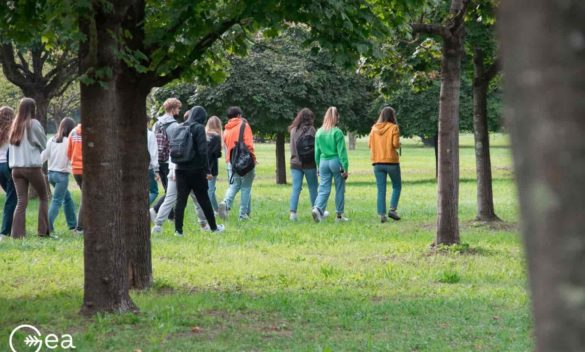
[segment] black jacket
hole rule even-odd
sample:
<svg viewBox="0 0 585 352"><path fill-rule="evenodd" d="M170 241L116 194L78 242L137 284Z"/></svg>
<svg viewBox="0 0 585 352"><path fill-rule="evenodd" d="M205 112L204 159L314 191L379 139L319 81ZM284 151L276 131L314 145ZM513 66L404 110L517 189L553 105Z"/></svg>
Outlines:
<svg viewBox="0 0 585 352"><path fill-rule="evenodd" d="M208 156L208 146L206 133L204 124L207 118L207 112L202 106L196 106L192 109L188 118L184 123L191 126L191 133L193 137L193 147L196 151L195 156L191 161L183 163L178 163L176 166L176 170L205 170L209 174L211 173Z"/></svg>
<svg viewBox="0 0 585 352"><path fill-rule="evenodd" d="M218 160L222 155L222 151L221 140L220 136L212 133L207 135L208 139L208 157L212 176L218 176Z"/></svg>

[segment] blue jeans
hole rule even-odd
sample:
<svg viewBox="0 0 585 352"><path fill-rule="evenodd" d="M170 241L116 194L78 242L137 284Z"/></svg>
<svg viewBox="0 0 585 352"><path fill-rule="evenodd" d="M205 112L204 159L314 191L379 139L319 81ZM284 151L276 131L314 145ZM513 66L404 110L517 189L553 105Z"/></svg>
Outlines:
<svg viewBox="0 0 585 352"><path fill-rule="evenodd" d="M70 193L68 190L69 177L69 173L66 173L54 171L49 171L48 176L49 183L54 187L52 198L48 213L49 219L49 228L52 233L54 230L54 222L58 215L61 206L63 205L67 223L69 229L75 229L77 226L77 222L75 206Z"/></svg>
<svg viewBox="0 0 585 352"><path fill-rule="evenodd" d="M384 165L377 164L373 168L376 180L377 190L377 209L378 215L386 215L386 193L387 177L390 177L393 189L390 204L390 209L397 209L401 191L401 177L400 164Z"/></svg>
<svg viewBox="0 0 585 352"><path fill-rule="evenodd" d="M217 177L213 176L212 180L208 180L208 195L213 209L216 213L218 210L218 204L215 192L216 192L216 185Z"/></svg>
<svg viewBox="0 0 585 352"><path fill-rule="evenodd" d="M236 195L241 189L240 217L245 216L249 216L251 213L251 195L253 181L255 177L255 168L244 176L240 176L235 172L233 176L233 182L229 186L224 199L227 208L230 209ZM228 180L232 180L232 168L230 163L228 163Z"/></svg>
<svg viewBox="0 0 585 352"><path fill-rule="evenodd" d="M309 190L310 201L313 208L317 194L318 182L316 169L299 169L291 168L292 182L292 191L290 199L290 211L295 212L297 211L300 194L302 190L303 176L305 176Z"/></svg>
<svg viewBox="0 0 585 352"><path fill-rule="evenodd" d="M14 211L16 207L17 203L17 196L15 186L12 179L10 169L9 171L8 163L0 163L0 185L6 194L5 205L4 203L2 223L0 233L1 234L9 236L11 233L13 218Z"/></svg>
<svg viewBox="0 0 585 352"><path fill-rule="evenodd" d="M335 202L337 214L342 214L344 211L344 203L345 181L341 173L341 165L338 158L330 160L321 160L319 167L320 180L317 197L315 201L314 207L318 208L322 214L326 210L327 204L331 191L332 179L335 183Z"/></svg>
<svg viewBox="0 0 585 352"><path fill-rule="evenodd" d="M158 185L156 180L156 176L154 170L150 169L149 168L148 175L149 195L149 205L151 205L158 196Z"/></svg>

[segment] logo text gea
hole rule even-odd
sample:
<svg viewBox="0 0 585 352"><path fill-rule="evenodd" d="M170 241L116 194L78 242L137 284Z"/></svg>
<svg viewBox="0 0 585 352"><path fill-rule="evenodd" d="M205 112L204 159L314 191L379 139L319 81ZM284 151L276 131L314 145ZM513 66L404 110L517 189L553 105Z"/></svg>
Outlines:
<svg viewBox="0 0 585 352"><path fill-rule="evenodd" d="M66 350L75 349L72 336L69 334L58 335L53 333L47 334L44 338L39 329L31 325L23 324L14 329L11 333L9 339L9 345L12 352L26 352L30 351L39 352L44 346L46 349L53 350L59 349Z"/></svg>

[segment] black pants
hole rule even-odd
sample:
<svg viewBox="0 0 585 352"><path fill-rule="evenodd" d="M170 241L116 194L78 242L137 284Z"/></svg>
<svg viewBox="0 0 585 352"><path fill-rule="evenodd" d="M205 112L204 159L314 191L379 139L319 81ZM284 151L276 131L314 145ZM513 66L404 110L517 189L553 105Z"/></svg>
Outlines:
<svg viewBox="0 0 585 352"><path fill-rule="evenodd" d="M76 229L80 231L83 231L84 227L83 222L84 217L83 214L83 197L82 195L78 213L77 227ZM76 182L80 189L81 191L83 188L83 176L81 175L73 175Z"/></svg>
<svg viewBox="0 0 585 352"><path fill-rule="evenodd" d="M175 170L177 189L177 201L175 209L175 230L182 234L183 232L184 212L187 202L189 194L192 190L195 195L198 202L204 213L211 230L216 230L217 227L213 210L208 194L208 185L206 171L202 169L200 170Z"/></svg>
<svg viewBox="0 0 585 352"><path fill-rule="evenodd" d="M159 198L159 199L155 204L153 208L157 213L164 202L168 184L169 163L167 162L163 162L159 161L159 174L161 182L165 191L165 195ZM174 217L174 212L171 210L168 217L171 221Z"/></svg>

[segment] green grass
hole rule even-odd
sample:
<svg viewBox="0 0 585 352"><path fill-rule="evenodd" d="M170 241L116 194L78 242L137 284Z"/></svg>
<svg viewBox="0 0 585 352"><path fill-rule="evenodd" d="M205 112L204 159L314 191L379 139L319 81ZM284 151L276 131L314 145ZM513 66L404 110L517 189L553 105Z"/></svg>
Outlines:
<svg viewBox="0 0 585 352"><path fill-rule="evenodd" d="M350 152L350 177L347 185L346 212L351 222L339 225L330 219L315 225L311 218L307 189L302 192L298 223L288 222L288 199L291 187L274 185L274 145L257 146L260 163L253 191L253 220L239 224L234 210L226 223L227 231L220 236L199 232L192 207L188 208L186 238L174 238L172 224L166 223L163 233L152 238L154 285L149 291L132 293L132 298L142 311L138 314L104 315L89 319L77 315L82 302L83 272L83 239L64 232L59 240L43 240L30 235L23 241L3 240L0 244L0 346L7 346L9 332L20 323L32 323L44 332L71 333L78 351L213 351L217 350L382 351L531 351L531 323L523 252L517 228L518 208L511 170L511 161L506 136L493 135L492 161L496 212L507 223L498 230L472 224L475 213L475 166L472 136L461 135L461 166L460 215L462 245L431 252L429 246L433 240L436 217L436 189L433 151L412 140L403 147L401 165L404 184L399 210L404 220L381 225L375 214L375 188L366 141L360 139L357 150ZM36 229L35 201L29 206L28 231ZM225 170L221 169L218 196L223 196L226 186ZM67 228L60 213L57 228Z"/></svg>

